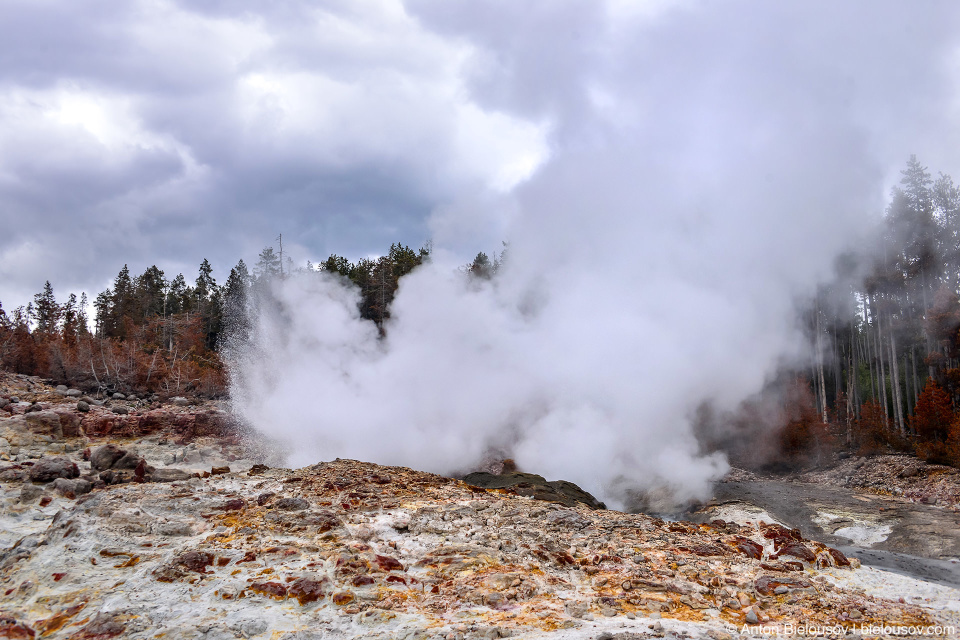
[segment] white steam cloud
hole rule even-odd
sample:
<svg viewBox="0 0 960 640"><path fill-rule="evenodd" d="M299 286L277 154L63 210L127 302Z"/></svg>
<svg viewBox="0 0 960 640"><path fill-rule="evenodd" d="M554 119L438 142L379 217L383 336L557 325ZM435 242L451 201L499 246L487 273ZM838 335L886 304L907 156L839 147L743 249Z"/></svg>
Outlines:
<svg viewBox="0 0 960 640"><path fill-rule="evenodd" d="M551 155L528 180L507 194L469 193L434 214L435 258L402 280L383 339L356 311L357 294L333 278L321 275L288 279L275 290L280 307L256 314L254 347L235 362L233 395L237 410L254 426L289 445L292 465L344 456L447 473L472 469L491 448L510 453L522 469L575 482L616 506L625 504L631 491L668 490L675 499L702 498L727 467L722 457L702 455L691 428L691 412L704 400L726 409L758 390L780 363L800 356L795 303L829 275L835 257L876 222L890 177L912 150L931 142L930 129L944 124L953 85L942 78L956 20L950 4L914 7L901 3L706 3L633 11L624 3L471 3L452 12L449 3L411 3L421 21L439 33L471 41L477 53L465 81L479 106L551 124ZM490 282L469 279L456 270L464 246L487 250L499 236L510 242L505 268Z"/></svg>

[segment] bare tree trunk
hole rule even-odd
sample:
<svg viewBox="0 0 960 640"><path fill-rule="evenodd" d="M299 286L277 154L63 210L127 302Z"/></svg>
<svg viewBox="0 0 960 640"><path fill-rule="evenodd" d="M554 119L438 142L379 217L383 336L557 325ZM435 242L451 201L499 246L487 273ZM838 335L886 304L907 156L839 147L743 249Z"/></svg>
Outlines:
<svg viewBox="0 0 960 640"><path fill-rule="evenodd" d="M912 369L914 384L914 407L919 399L920 390L919 386L916 362L915 351L915 344L911 348Z"/></svg>
<svg viewBox="0 0 960 640"><path fill-rule="evenodd" d="M888 324L890 328L891 375L892 399L895 404L895 409L894 413L901 435L905 434L902 397L899 378L899 373L898 358L896 352L896 348L895 333L892 328L892 320L888 319Z"/></svg>
<svg viewBox="0 0 960 640"><path fill-rule="evenodd" d="M879 382L881 398L885 415L888 420L891 417L887 401L886 376L883 365L882 330L882 319L879 310L876 315L876 326L877 332L876 347L879 366Z"/></svg>

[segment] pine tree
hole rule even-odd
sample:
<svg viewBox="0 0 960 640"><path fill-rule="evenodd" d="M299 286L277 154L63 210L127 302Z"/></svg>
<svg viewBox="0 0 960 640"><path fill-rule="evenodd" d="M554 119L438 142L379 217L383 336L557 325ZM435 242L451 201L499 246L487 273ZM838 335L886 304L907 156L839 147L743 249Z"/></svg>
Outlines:
<svg viewBox="0 0 960 640"><path fill-rule="evenodd" d="M242 258L231 271L223 288L223 308L222 317L223 333L226 337L226 341L236 345L243 343L248 339L249 335L248 307L251 278L247 267Z"/></svg>
<svg viewBox="0 0 960 640"><path fill-rule="evenodd" d="M163 271L154 265L146 269L144 273L137 278L135 286L135 293L137 314L140 319L146 319L158 316L163 316L164 312L167 283Z"/></svg>
<svg viewBox="0 0 960 640"><path fill-rule="evenodd" d="M54 295L52 286L50 282L46 281L42 291L34 296L33 311L33 316L36 323L36 331L41 334L50 336L57 333L58 325L61 314L61 308L56 301Z"/></svg>
<svg viewBox="0 0 960 640"><path fill-rule="evenodd" d="M272 247L265 247L259 255L259 259L254 270L257 280L262 281L268 281L279 277L281 272L281 260Z"/></svg>
<svg viewBox="0 0 960 640"><path fill-rule="evenodd" d="M126 263L114 280L110 322L107 331L107 336L125 339L128 321L138 322L136 292Z"/></svg>

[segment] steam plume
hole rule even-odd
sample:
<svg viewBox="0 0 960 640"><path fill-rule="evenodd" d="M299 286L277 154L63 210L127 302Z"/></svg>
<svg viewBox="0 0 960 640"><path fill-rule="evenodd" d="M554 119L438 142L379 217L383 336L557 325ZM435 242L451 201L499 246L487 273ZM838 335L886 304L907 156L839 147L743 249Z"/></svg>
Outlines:
<svg viewBox="0 0 960 640"><path fill-rule="evenodd" d="M643 15L592 3L545 3L535 18L554 37L525 46L518 4L483 3L452 16L447 3L411 5L427 26L474 43L478 54L465 80L480 105L549 123L553 152L531 177L507 194L468 193L434 213L437 249L431 262L402 279L384 338L356 312L356 293L331 276L294 278L277 285L278 310L267 305L254 315L254 346L233 365L236 409L253 425L290 445L292 465L343 456L446 472L467 470L492 448L510 453L522 468L575 482L619 507L637 490L664 492L676 500L704 497L727 466L722 457L701 455L690 425L692 410L704 400L727 409L760 388L780 363L800 357L795 303L829 275L834 258L875 222L890 171L909 153L883 129L893 121L922 141L924 129L903 124L923 116L925 126L938 122L942 85L937 83L953 19L948 4L917 16L903 3L825 4L756 3L688 4ZM492 282L469 280L456 269L466 234L489 243L500 234L511 242L504 268ZM895 35L912 29L926 33L922 43ZM559 54L549 49L570 36L576 41ZM890 92L895 82L907 84L913 92Z"/></svg>

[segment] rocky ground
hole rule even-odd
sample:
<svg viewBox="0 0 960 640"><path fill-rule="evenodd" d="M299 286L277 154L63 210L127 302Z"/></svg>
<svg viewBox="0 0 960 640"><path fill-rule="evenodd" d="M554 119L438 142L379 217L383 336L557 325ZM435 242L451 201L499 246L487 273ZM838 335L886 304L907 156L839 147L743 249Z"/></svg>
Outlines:
<svg viewBox="0 0 960 640"><path fill-rule="evenodd" d="M926 463L910 455L899 454L864 457L853 456L838 461L828 468L807 471L794 476L797 482L853 488L878 494L900 497L911 502L938 506L960 513L960 469L946 466Z"/></svg>
<svg viewBox="0 0 960 640"><path fill-rule="evenodd" d="M559 484L498 487L494 478L479 478L487 487L417 471L339 459L296 470L279 468L270 450L241 434L216 405L112 397L108 403L7 374L1 382L0 422L0 638L418 638L725 638L755 635L758 628L785 631L792 625L824 625L853 632L867 625L934 625L951 617L910 593L916 582L882 583L837 550L804 538L799 531L758 518L695 524L600 509L572 488Z"/></svg>

